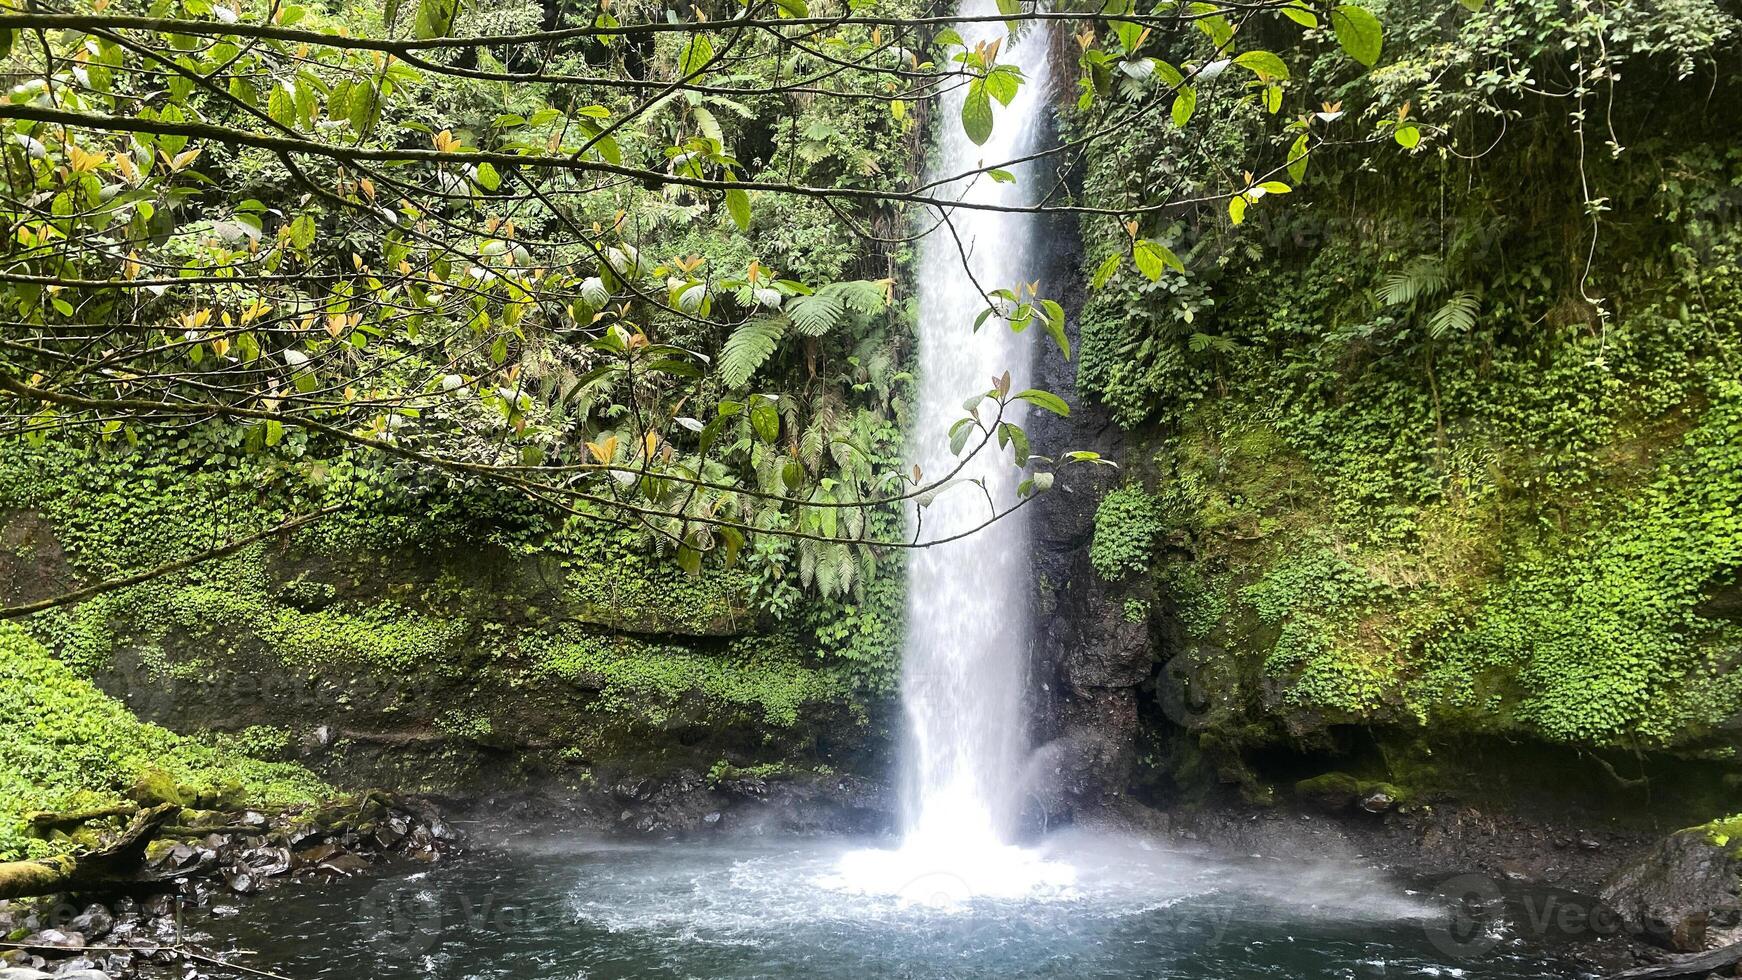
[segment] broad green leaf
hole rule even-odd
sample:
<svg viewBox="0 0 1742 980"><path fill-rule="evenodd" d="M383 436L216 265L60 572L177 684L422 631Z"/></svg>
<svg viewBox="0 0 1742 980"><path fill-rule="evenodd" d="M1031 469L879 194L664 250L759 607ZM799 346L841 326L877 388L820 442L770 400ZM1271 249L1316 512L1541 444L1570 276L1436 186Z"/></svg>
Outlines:
<svg viewBox="0 0 1742 980"><path fill-rule="evenodd" d="M1304 178L1308 164L1308 134L1303 132L1296 139L1290 149L1287 170L1292 180L1299 184Z"/></svg>
<svg viewBox="0 0 1742 980"><path fill-rule="evenodd" d="M766 444L772 444L778 439L780 427L779 414L773 403L759 398L750 410L750 420L753 428L759 438Z"/></svg>
<svg viewBox="0 0 1742 980"><path fill-rule="evenodd" d="M687 79L704 70L714 57L711 43L704 34L694 34L686 46L679 66L680 74Z"/></svg>
<svg viewBox="0 0 1742 980"><path fill-rule="evenodd" d="M983 80L986 93L1003 105L1009 106L1020 90L1020 75L1012 66L998 66L988 73Z"/></svg>
<svg viewBox="0 0 1742 980"><path fill-rule="evenodd" d="M419 39L429 39L449 36L452 32L458 11L458 0L419 0L413 24L413 35Z"/></svg>
<svg viewBox="0 0 1742 980"><path fill-rule="evenodd" d="M1068 417L1070 413L1070 407L1059 396L1040 389L1027 389L1018 393L1013 397L1063 417Z"/></svg>
<svg viewBox="0 0 1742 980"><path fill-rule="evenodd" d="M677 553L677 560L679 565L688 575L695 576L700 575L702 562L702 555L700 551L686 544L680 544Z"/></svg>
<svg viewBox="0 0 1742 980"><path fill-rule="evenodd" d="M1342 4L1331 11L1333 27L1338 42L1351 57L1365 66L1371 67L1379 60L1382 50L1383 31L1379 20L1365 8L1351 4Z"/></svg>
<svg viewBox="0 0 1742 980"><path fill-rule="evenodd" d="M1139 271L1152 282L1158 281L1166 267L1172 267L1182 273L1186 270L1182 261L1167 247L1146 239L1140 239L1133 244L1133 260Z"/></svg>
<svg viewBox="0 0 1742 980"><path fill-rule="evenodd" d="M1281 8L1283 14L1298 24L1310 28L1316 28L1319 24L1319 19L1314 12L1299 0Z"/></svg>
<svg viewBox="0 0 1742 980"><path fill-rule="evenodd" d="M1234 196L1229 202L1229 212L1232 223L1236 225L1242 224L1244 220L1248 202L1243 194Z"/></svg>
<svg viewBox="0 0 1742 980"><path fill-rule="evenodd" d="M1092 288L1099 289L1103 287L1117 271L1123 258L1122 253L1114 253L1106 258L1097 269L1092 278L1091 283Z"/></svg>
<svg viewBox="0 0 1742 980"><path fill-rule="evenodd" d="M1273 80L1285 80L1290 77L1286 65L1275 53L1259 50L1253 50L1242 53L1233 59L1234 64L1251 70L1261 79L1268 81Z"/></svg>
<svg viewBox="0 0 1742 980"><path fill-rule="evenodd" d="M300 251L308 249L315 241L317 233L316 225L311 215L307 214L302 214L292 221L289 229L291 242L294 248Z"/></svg>
<svg viewBox="0 0 1742 980"><path fill-rule="evenodd" d="M990 136L993 126L993 117L990 100L983 84L978 79L970 85L962 107L961 116L964 131L968 138L977 145L983 145Z"/></svg>
<svg viewBox="0 0 1742 980"><path fill-rule="evenodd" d="M1026 466L1030 456L1030 448L1029 441L1023 429L1013 423L1001 423L1001 442L1006 442L1013 447L1014 462L1019 467Z"/></svg>
<svg viewBox="0 0 1742 980"><path fill-rule="evenodd" d="M475 182L486 191L495 192L500 186L500 176L490 162L481 162L477 166L474 176Z"/></svg>
<svg viewBox="0 0 1742 980"><path fill-rule="evenodd" d="M748 231L751 223L751 215L750 202L747 191L740 189L729 189L725 195L725 204L729 214L737 228L741 231Z"/></svg>
<svg viewBox="0 0 1742 980"><path fill-rule="evenodd" d="M973 418L962 418L952 425L949 434L949 444L952 455L960 455L965 447L968 439L975 431Z"/></svg>
<svg viewBox="0 0 1742 980"><path fill-rule="evenodd" d="M1419 145L1421 140L1420 130L1414 124L1405 124L1397 127L1393 133L1394 140L1401 146L1407 149L1412 149Z"/></svg>
<svg viewBox="0 0 1742 980"><path fill-rule="evenodd" d="M1195 111L1197 100L1195 89L1191 86L1182 86L1177 90L1171 110L1171 117L1173 122L1177 127L1184 128L1187 124Z"/></svg>

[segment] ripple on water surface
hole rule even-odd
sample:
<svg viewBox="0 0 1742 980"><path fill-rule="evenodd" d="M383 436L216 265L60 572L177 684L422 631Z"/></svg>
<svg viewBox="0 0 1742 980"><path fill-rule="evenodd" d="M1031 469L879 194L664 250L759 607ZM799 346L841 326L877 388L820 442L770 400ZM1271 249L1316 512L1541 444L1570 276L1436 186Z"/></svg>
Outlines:
<svg viewBox="0 0 1742 980"><path fill-rule="evenodd" d="M1446 912L1357 863L1230 860L1079 834L1062 834L1008 857L1050 868L1042 886L1020 899L975 893L968 878L856 842L766 839L650 844L534 838L411 875L285 887L246 906L240 916L208 927L256 954L244 961L296 978L476 980L625 980L645 978L1177 978L1181 980L1461 977L1512 980L1579 976L1579 972L1500 930L1467 948L1449 948L1441 934Z"/></svg>

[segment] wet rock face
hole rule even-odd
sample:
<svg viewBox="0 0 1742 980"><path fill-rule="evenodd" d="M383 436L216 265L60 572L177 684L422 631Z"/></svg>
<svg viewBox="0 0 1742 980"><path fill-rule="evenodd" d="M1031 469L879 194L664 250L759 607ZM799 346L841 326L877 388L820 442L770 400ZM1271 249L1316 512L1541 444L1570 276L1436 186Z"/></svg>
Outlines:
<svg viewBox="0 0 1742 980"><path fill-rule="evenodd" d="M874 834L889 831L894 825L894 797L886 784L856 776L820 773L730 774L717 778L686 769L659 775L629 775L593 793L551 795L538 793L474 801L479 819L498 822L554 822L566 827L601 832L664 837L675 836L774 832L790 834Z"/></svg>
<svg viewBox="0 0 1742 980"><path fill-rule="evenodd" d="M1138 688L1152 672L1153 654L1146 616L1133 621L1125 610L1127 591L1101 580L1088 560L1096 510L1101 497L1121 480L1120 470L1088 464L1075 464L1061 468L1054 486L1031 505L1030 534L1034 564L1033 741L1039 748L1030 762L1026 790L1040 821L1094 812L1118 802L1130 780L1138 718ZM1123 453L1123 436L1101 408L1075 395L1075 365L1050 344L1037 345L1035 385L1065 397L1073 409L1068 419L1033 411L1026 424L1037 450L1055 456L1066 450L1090 450L1117 461ZM1063 271L1074 258L1074 240L1060 233L1052 266ZM1067 309L1081 308L1080 296L1061 297ZM1058 274L1048 281L1076 282L1074 277ZM1068 326L1074 342L1077 324Z"/></svg>
<svg viewBox="0 0 1742 980"><path fill-rule="evenodd" d="M1734 925L1742 913L1742 900L1738 900L1738 876L1742 866L1726 849L1713 843L1702 830L1687 830L1670 836L1639 858L1616 872L1603 885L1600 898L1617 913L1630 932L1655 944L1680 952L1704 950L1708 929Z"/></svg>

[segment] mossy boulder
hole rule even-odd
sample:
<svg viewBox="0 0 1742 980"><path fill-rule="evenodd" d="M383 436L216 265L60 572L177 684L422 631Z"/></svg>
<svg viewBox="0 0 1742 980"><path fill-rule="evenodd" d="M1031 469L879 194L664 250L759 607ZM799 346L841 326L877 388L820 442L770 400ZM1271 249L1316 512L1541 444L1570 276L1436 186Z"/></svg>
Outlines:
<svg viewBox="0 0 1742 980"><path fill-rule="evenodd" d="M184 806L189 802L173 777L159 769L151 768L141 772L132 783L126 794L129 798L143 807L151 807L166 803L172 803L178 806Z"/></svg>
<svg viewBox="0 0 1742 980"><path fill-rule="evenodd" d="M1335 771L1298 781L1293 788L1297 798L1327 812L1341 812L1356 808L1372 813L1386 812L1405 802L1408 795L1406 791L1391 783L1375 780L1364 780L1344 772Z"/></svg>
<svg viewBox="0 0 1742 980"><path fill-rule="evenodd" d="M1336 811L1348 808L1354 801L1359 791L1359 781L1349 774L1340 772L1329 772L1318 776L1298 781L1294 787L1295 795L1302 800L1327 811Z"/></svg>

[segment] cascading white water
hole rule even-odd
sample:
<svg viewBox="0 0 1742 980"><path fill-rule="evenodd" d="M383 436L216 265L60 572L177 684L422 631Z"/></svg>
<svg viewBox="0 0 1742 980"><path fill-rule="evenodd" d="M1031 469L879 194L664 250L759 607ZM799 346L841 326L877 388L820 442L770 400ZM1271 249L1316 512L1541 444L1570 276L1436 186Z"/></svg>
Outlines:
<svg viewBox="0 0 1742 980"><path fill-rule="evenodd" d="M909 730L904 763L904 838L900 851L849 854L840 876L850 888L900 893L922 899L1017 895L1068 884L1072 871L1010 844L1026 742L1022 703L1029 637L1029 551L1023 511L979 534L909 554L907 628L901 691ZM925 238L918 267L920 396L910 447L926 481L938 480L959 462L949 449L949 429L964 416L964 398L987 389L1007 370L1015 391L1027 387L1033 333L1017 334L996 319L975 331L973 322L986 305L979 290L1014 288L1038 278L1038 224L1030 214L953 208L948 222ZM1000 21L963 24L960 32L968 44L1004 39L998 63L1020 67L1026 80L1009 107L996 107L992 136L982 147L972 143L959 121L964 91L960 88L940 100L934 180L1011 161L1036 150L1045 108L1049 35L1039 24L1012 42ZM1015 502L1020 474L994 440L957 476L984 481L987 493L965 483L954 485L909 519L921 521L920 540L940 540L973 529ZM969 203L1032 204L1038 182L1033 166L1010 166L1017 182L998 182L983 173L938 187L935 195ZM997 15L993 0L963 0L962 15ZM980 410L990 423L991 402Z"/></svg>

